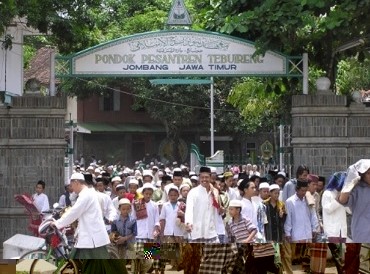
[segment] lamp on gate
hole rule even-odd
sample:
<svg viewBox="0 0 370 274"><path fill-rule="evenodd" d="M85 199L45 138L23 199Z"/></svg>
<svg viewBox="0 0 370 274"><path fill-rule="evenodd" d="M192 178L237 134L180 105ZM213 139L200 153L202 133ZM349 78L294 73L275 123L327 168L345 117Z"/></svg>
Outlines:
<svg viewBox="0 0 370 274"><path fill-rule="evenodd" d="M330 79L327 77L319 77L316 81L316 85L317 91L329 91L331 83Z"/></svg>

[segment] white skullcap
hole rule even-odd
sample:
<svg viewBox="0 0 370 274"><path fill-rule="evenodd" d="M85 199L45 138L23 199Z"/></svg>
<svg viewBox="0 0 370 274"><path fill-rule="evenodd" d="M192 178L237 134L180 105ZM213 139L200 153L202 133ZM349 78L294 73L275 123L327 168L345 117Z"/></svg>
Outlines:
<svg viewBox="0 0 370 274"><path fill-rule="evenodd" d="M143 175L143 177L148 176L152 177L153 179L153 176L151 170L144 170L143 173L142 177Z"/></svg>
<svg viewBox="0 0 370 274"><path fill-rule="evenodd" d="M135 175L141 175L141 174L140 170L135 170ZM126 172L124 173L128 173L130 172Z"/></svg>
<svg viewBox="0 0 370 274"><path fill-rule="evenodd" d="M123 180L118 176L116 176L111 179L112 182L116 181L120 182Z"/></svg>
<svg viewBox="0 0 370 274"><path fill-rule="evenodd" d="M121 198L119 201L119 205L128 204L126 205L131 205L131 203L129 199L125 198Z"/></svg>
<svg viewBox="0 0 370 274"><path fill-rule="evenodd" d="M281 171L276 174L281 175L285 177L286 177L286 173L283 171Z"/></svg>
<svg viewBox="0 0 370 274"><path fill-rule="evenodd" d="M266 182L262 182L264 183L260 183L259 186L259 190L265 188L269 189L270 185Z"/></svg>
<svg viewBox="0 0 370 274"><path fill-rule="evenodd" d="M143 192L145 188L146 189L150 189L154 190L154 188L152 184L150 183L145 183L142 188Z"/></svg>
<svg viewBox="0 0 370 274"><path fill-rule="evenodd" d="M242 202L239 200L231 200L229 203L229 207L242 207Z"/></svg>
<svg viewBox="0 0 370 274"><path fill-rule="evenodd" d="M135 179L131 179L129 182L129 184L132 184L139 185L139 184L138 180Z"/></svg>
<svg viewBox="0 0 370 274"><path fill-rule="evenodd" d="M169 193L171 189L173 189L177 191L178 192L179 192L179 188L177 186L173 185L170 187L169 187L168 191Z"/></svg>
<svg viewBox="0 0 370 274"><path fill-rule="evenodd" d="M189 186L186 182L185 184L180 185L180 191L185 187L189 187L187 188L191 189L190 184Z"/></svg>
<svg viewBox="0 0 370 274"><path fill-rule="evenodd" d="M70 178L70 180L80 180L85 181L85 178L83 174L81 173L76 173L78 172L74 173L73 173Z"/></svg>
<svg viewBox="0 0 370 274"><path fill-rule="evenodd" d="M276 190L274 189L279 189L280 191L280 188L278 184L273 184L269 186L269 191Z"/></svg>
<svg viewBox="0 0 370 274"><path fill-rule="evenodd" d="M125 185L123 184L118 184L115 189L117 190L115 191L118 191L122 189L125 189Z"/></svg>

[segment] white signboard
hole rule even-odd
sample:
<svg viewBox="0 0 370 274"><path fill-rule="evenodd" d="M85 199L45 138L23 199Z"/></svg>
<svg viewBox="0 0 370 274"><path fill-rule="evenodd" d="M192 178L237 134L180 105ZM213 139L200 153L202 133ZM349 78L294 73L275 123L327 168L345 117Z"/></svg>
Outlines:
<svg viewBox="0 0 370 274"><path fill-rule="evenodd" d="M255 49L253 43L233 37L210 32L186 31L159 31L130 36L111 41L78 53L72 57L72 75L133 76L171 76L175 75L188 76L216 76L271 75L287 75L287 57L269 50L264 56L253 56Z"/></svg>

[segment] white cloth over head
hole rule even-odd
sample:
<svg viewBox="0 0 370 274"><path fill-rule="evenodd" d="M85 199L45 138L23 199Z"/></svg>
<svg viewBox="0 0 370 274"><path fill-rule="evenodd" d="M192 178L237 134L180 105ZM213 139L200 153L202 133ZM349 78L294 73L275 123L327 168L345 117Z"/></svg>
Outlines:
<svg viewBox="0 0 370 274"><path fill-rule="evenodd" d="M370 159L361 159L354 164L350 166L349 167L347 171L347 176L345 180L342 192L350 192L350 191L359 180L360 176L359 172L360 173L365 173L369 168L370 170Z"/></svg>

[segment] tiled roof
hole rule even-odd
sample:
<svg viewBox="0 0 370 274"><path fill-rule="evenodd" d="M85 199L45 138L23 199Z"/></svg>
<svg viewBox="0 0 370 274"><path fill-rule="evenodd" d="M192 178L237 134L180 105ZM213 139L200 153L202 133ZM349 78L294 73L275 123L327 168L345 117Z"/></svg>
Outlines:
<svg viewBox="0 0 370 274"><path fill-rule="evenodd" d="M28 80L33 79L37 79L41 84L42 85L47 86L49 85L50 77L50 56L51 52L55 52L57 51L53 48L48 47L44 47L39 49L34 57L31 61L29 67L24 72L24 83L27 83ZM56 83L60 82L58 81L60 80L56 79Z"/></svg>

